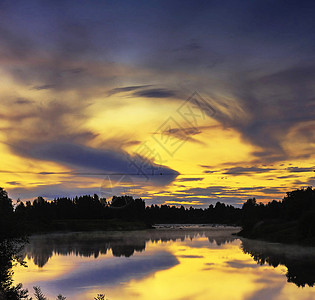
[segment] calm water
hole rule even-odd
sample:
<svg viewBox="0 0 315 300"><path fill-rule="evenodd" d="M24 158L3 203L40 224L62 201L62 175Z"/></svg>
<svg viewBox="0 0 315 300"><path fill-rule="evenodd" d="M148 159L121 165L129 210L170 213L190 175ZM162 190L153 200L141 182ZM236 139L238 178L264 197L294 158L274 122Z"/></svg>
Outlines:
<svg viewBox="0 0 315 300"><path fill-rule="evenodd" d="M225 227L179 227L142 231L127 232L51 234L32 237L25 249L25 257L28 267L16 266L14 278L16 282L22 282L30 291L34 285L39 285L50 299L54 299L60 292L69 299L93 299L97 293L104 293L109 300L122 299L168 300L209 299L244 299L248 300L271 299L296 300L315 299L315 288L311 287L315 281L315 249L254 241L237 238L231 234L239 229Z"/></svg>

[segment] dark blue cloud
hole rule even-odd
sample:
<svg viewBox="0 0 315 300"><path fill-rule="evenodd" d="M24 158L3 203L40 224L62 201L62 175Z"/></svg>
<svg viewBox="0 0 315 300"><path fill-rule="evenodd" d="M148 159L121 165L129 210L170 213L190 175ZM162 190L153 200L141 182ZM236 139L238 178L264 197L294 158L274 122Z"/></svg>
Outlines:
<svg viewBox="0 0 315 300"><path fill-rule="evenodd" d="M18 98L13 102L16 104L21 105L25 105L33 103L33 101L23 98Z"/></svg>
<svg viewBox="0 0 315 300"><path fill-rule="evenodd" d="M270 168L250 167L232 167L234 168L227 169L224 173L224 174L233 175L240 175L249 174L262 173L269 172L274 170L276 169Z"/></svg>
<svg viewBox="0 0 315 300"><path fill-rule="evenodd" d="M165 166L158 165L139 156L135 157L131 156L126 152L108 149L107 150L97 149L73 143L66 143L56 142L33 146L31 149L24 153L25 154L37 159L53 161L70 166L70 167L91 172L92 171L98 171L106 175L128 175L135 176L139 179L145 180L149 180L156 184L164 185L173 181L179 173Z"/></svg>
<svg viewBox="0 0 315 300"><path fill-rule="evenodd" d="M310 46L314 46L314 20L313 15L315 4L311 1L255 1L245 0L240 2L226 1L200 1L196 3L191 1L166 1L142 2L135 6L132 2L120 1L99 2L91 4L85 1L74 1L42 3L37 1L8 1L3 5L1 18L14 34L18 30L27 42L30 35L32 43L44 50L58 51L60 55L67 53L75 55L88 56L104 53L107 58L112 61L123 60L128 61L133 60L139 63L171 68L179 64L181 58L180 53L169 54L176 49L185 49L189 52L199 51L197 55L189 57L199 64L208 65L214 53L218 53L231 62L230 58L236 61L239 56L246 58L259 55L258 60L265 59L281 52L284 57L289 55L293 51L304 53L310 53ZM19 48L13 41L13 36L7 35L6 41L11 44L16 52ZM297 47L288 47L294 43ZM24 47L20 51L22 56Z"/></svg>
<svg viewBox="0 0 315 300"><path fill-rule="evenodd" d="M195 181L201 181L205 178L201 177L196 177L192 178L183 178L176 180L179 182Z"/></svg>
<svg viewBox="0 0 315 300"><path fill-rule="evenodd" d="M11 182L6 182L6 184L13 185L21 185L21 183L16 181L9 181Z"/></svg>
<svg viewBox="0 0 315 300"><path fill-rule="evenodd" d="M138 97L153 98L169 98L177 96L175 91L161 88L156 88L154 89L147 89L134 92L133 95Z"/></svg>
<svg viewBox="0 0 315 300"><path fill-rule="evenodd" d="M291 173L298 173L313 172L315 171L315 167L302 168L300 167L288 167L287 170Z"/></svg>
<svg viewBox="0 0 315 300"><path fill-rule="evenodd" d="M260 265L253 263L254 264L247 263L243 261L239 260L235 260L231 261L227 261L226 264L229 264L227 265L233 268L240 269L247 268L251 268L255 269L260 267Z"/></svg>
<svg viewBox="0 0 315 300"><path fill-rule="evenodd" d="M114 258L111 260L105 260L83 265L71 272L56 280L41 284L42 289L47 285L48 289L52 287L57 290L62 292L67 295L77 292L78 289L83 287L89 287L113 285L130 280L131 279L142 278L160 270L168 269L178 264L177 258L170 253L166 252L156 252L148 256L135 256L127 258Z"/></svg>
<svg viewBox="0 0 315 300"><path fill-rule="evenodd" d="M247 300L257 300L274 299L279 298L281 294L285 284L281 279L279 280L280 275L274 277L272 282L269 281L267 285L261 289L255 290L252 294L245 298ZM267 275L270 276L270 274Z"/></svg>

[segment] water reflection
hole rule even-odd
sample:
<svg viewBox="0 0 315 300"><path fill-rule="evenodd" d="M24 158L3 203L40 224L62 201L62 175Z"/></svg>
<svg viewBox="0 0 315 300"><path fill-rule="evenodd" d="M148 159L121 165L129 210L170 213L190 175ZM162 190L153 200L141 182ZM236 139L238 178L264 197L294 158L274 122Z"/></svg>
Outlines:
<svg viewBox="0 0 315 300"><path fill-rule="evenodd" d="M315 249L311 248L304 248L304 247L288 245L249 240L244 239L241 246L245 254L250 254L253 259L259 264L262 265L266 263L274 267L281 265L285 266L287 269L286 275L288 282L294 282L298 287L303 287L306 285L313 287L315 282Z"/></svg>
<svg viewBox="0 0 315 300"><path fill-rule="evenodd" d="M62 292L69 299L93 299L93 295L103 291L111 299L207 299L211 298L224 299L266 299L266 294L271 299L310 299L315 296L315 291L306 287L313 286L315 279L315 249L273 244L237 238L231 234L239 229L222 228L173 228L133 232L82 233L54 234L32 237L23 254L29 266L27 270L15 269L19 281L25 282L27 287L40 284L44 291L49 291L48 296ZM306 286L303 290L297 288ZM286 283L287 281L296 285ZM230 287L231 291L226 290Z"/></svg>
<svg viewBox="0 0 315 300"><path fill-rule="evenodd" d="M222 233L222 227L221 229L209 231L197 229L165 229L142 231L120 232L105 232L55 234L32 236L30 243L26 245L22 254L29 259L33 260L35 265L42 268L54 254L63 255L72 255L97 258L102 254L107 254L108 249L112 251L113 256L118 257L130 257L136 252L141 252L145 250L147 242L166 242L179 240L182 241L188 239L192 240L197 237L206 236L210 243L214 243L219 246L236 239L231 234L231 228L227 228Z"/></svg>

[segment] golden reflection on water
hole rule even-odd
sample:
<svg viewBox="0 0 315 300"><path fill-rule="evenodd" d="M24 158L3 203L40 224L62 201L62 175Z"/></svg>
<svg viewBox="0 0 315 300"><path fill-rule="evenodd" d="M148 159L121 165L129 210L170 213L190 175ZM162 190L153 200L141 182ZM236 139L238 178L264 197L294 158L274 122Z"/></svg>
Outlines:
<svg viewBox="0 0 315 300"><path fill-rule="evenodd" d="M14 278L16 282L22 282L30 291L34 285L40 285L50 299L54 299L60 292L69 299L92 299L99 293L104 293L109 300L121 299L154 300L216 299L242 299L246 300L273 299L281 300L310 299L315 299L315 289L308 286L300 288L293 283L288 283L286 276L287 268L281 264L274 268L268 264L260 265L249 255L242 252L242 240L230 238L217 240L209 238L209 234L196 235L171 241L146 241L145 251L139 251L128 257L114 257L110 249L104 254L100 254L97 258L78 256L74 253L67 255L53 253L46 264L41 268L34 264L35 257L29 254L26 258L28 268L16 267Z"/></svg>

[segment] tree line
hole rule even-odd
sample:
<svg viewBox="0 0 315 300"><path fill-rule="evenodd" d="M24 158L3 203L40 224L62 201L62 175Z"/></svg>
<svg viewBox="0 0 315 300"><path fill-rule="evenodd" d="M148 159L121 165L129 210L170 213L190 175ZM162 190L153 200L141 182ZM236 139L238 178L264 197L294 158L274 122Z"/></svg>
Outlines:
<svg viewBox="0 0 315 300"><path fill-rule="evenodd" d="M96 221L89 223L98 226L104 221L108 221L109 227L114 219L117 223L126 221L127 226L135 222L141 222L147 226L158 223L202 223L233 224L242 226L244 234L250 235L254 230L257 235L260 227L267 231L266 226L274 227L281 224L291 225L301 238L313 238L315 234L315 189L309 187L288 192L281 202L274 200L265 204L257 202L255 198L250 198L239 208L219 202L210 205L206 208L197 208L191 207L187 208L183 206L157 205L146 206L144 200L140 198L135 199L131 196L114 196L111 201L94 194L71 198L63 197L48 201L41 197L36 198L33 202L29 201L25 203L20 201L14 208L11 200L5 190L0 187L0 236L9 236L26 229L33 231L54 229L61 230L64 223L56 222L64 220L70 224L71 219L88 226L88 221ZM55 227L50 226L55 223ZM91 229L95 229L92 225Z"/></svg>
<svg viewBox="0 0 315 300"><path fill-rule="evenodd" d="M133 222L143 222L147 226L158 223L202 223L237 224L241 215L241 209L218 202L214 205L210 205L207 209L190 207L190 208L172 206L168 205L156 205L146 206L145 201L140 198L135 199L130 196L114 196L109 203L105 198L99 198L96 194L92 196L88 195L71 198L65 197L48 201L41 197L36 198L32 203L28 201L25 203L19 202L15 209L11 209L12 217L17 220L20 224L23 223L23 228L30 228L31 230L41 229L50 229L49 224L59 224L59 228L53 229L61 229L61 223L55 222L62 220L68 221L67 224L70 224L71 220L76 220L84 224L88 224L84 221L90 220L89 224L96 224L92 220L98 221L102 220L106 221L115 220L118 222L123 221L127 221L129 225Z"/></svg>
<svg viewBox="0 0 315 300"><path fill-rule="evenodd" d="M274 200L265 204L257 202L255 198L250 198L239 208L219 202L206 208L197 208L191 207L187 208L183 206L157 205L146 206L144 200L140 198L135 199L131 196L114 196L110 202L96 195L88 195L71 198L63 197L48 201L41 197L36 198L33 202L29 201L25 203L21 201L14 207L6 191L0 187L0 236L11 236L26 228L34 229L34 227L42 225L47 230L52 222L60 220L75 220L79 221L90 220L101 221L94 224L101 224L102 221L113 220L131 222L143 222L147 224L166 223L200 223L235 224L243 227L243 232L249 233L255 227L259 228L261 224L278 224L289 223L297 229L302 238L314 237L315 233L315 189L309 187L288 192L281 202Z"/></svg>

